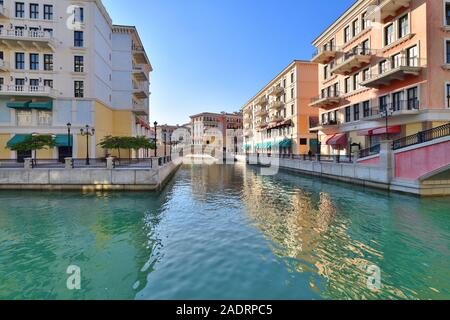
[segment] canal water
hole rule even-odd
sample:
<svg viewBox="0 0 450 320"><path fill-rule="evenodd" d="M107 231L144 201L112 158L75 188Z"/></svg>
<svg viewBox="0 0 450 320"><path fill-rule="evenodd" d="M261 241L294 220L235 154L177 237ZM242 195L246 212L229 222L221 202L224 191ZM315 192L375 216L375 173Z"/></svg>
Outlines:
<svg viewBox="0 0 450 320"><path fill-rule="evenodd" d="M274 176L261 176L256 168L241 166L216 166L187 166L182 168L162 193L128 193L20 192L0 191L0 299L292 299L450 299L450 198L423 199L285 173ZM79 270L80 290L69 290L77 287L77 274ZM69 265L79 269L72 269L67 273Z"/></svg>

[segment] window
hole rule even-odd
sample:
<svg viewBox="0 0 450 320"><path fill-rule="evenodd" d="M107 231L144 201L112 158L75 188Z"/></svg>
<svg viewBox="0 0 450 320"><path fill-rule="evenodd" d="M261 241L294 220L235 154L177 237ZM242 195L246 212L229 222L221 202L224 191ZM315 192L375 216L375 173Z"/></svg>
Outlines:
<svg viewBox="0 0 450 320"><path fill-rule="evenodd" d="M84 45L84 35L83 31L74 31L74 46L77 47L83 47Z"/></svg>
<svg viewBox="0 0 450 320"><path fill-rule="evenodd" d="M328 77L328 66L324 66L324 79L325 81Z"/></svg>
<svg viewBox="0 0 450 320"><path fill-rule="evenodd" d="M447 107L450 108L450 84L447 84L446 87L447 104Z"/></svg>
<svg viewBox="0 0 450 320"><path fill-rule="evenodd" d="M391 65L393 69L400 67L402 65L401 62L401 55L399 54L397 54L391 57Z"/></svg>
<svg viewBox="0 0 450 320"><path fill-rule="evenodd" d="M445 10L446 24L448 26L450 26L450 2L446 2L445 6Z"/></svg>
<svg viewBox="0 0 450 320"><path fill-rule="evenodd" d="M305 146L309 143L307 143L308 140L304 138L301 138L300 141L300 145Z"/></svg>
<svg viewBox="0 0 450 320"><path fill-rule="evenodd" d="M345 78L344 83L344 87L345 93L349 93L350 89L350 78Z"/></svg>
<svg viewBox="0 0 450 320"><path fill-rule="evenodd" d="M49 37L53 37L53 29L45 28L43 29L44 33L44 36Z"/></svg>
<svg viewBox="0 0 450 320"><path fill-rule="evenodd" d="M367 14L367 12L365 12L362 14L361 21L361 29L363 30L367 29L368 25Z"/></svg>
<svg viewBox="0 0 450 320"><path fill-rule="evenodd" d="M418 87L415 87L407 90L407 106L408 110L417 109L419 109L418 89Z"/></svg>
<svg viewBox="0 0 450 320"><path fill-rule="evenodd" d="M75 98L83 98L84 96L84 82L82 81L75 81L74 84L74 94Z"/></svg>
<svg viewBox="0 0 450 320"><path fill-rule="evenodd" d="M53 71L53 54L44 54L44 70L47 71Z"/></svg>
<svg viewBox="0 0 450 320"><path fill-rule="evenodd" d="M30 110L18 110L16 111L16 115L17 125L20 126L31 126L32 124L32 111Z"/></svg>
<svg viewBox="0 0 450 320"><path fill-rule="evenodd" d="M348 25L344 30L344 42L347 43L350 39L350 28Z"/></svg>
<svg viewBox="0 0 450 320"><path fill-rule="evenodd" d="M360 106L359 104L355 104L353 107L354 115L354 121L358 121L360 118Z"/></svg>
<svg viewBox="0 0 450 320"><path fill-rule="evenodd" d="M368 39L364 41L363 41L361 45L361 53L362 55L366 55L369 54L370 49L369 46L369 41Z"/></svg>
<svg viewBox="0 0 450 320"><path fill-rule="evenodd" d="M339 83L335 83L333 86L333 95L334 97L338 97L340 95L339 90Z"/></svg>
<svg viewBox="0 0 450 320"><path fill-rule="evenodd" d="M53 88L53 80L47 79L45 80L44 81L44 86L47 87Z"/></svg>
<svg viewBox="0 0 450 320"><path fill-rule="evenodd" d="M446 64L450 64L450 40L447 40L446 43Z"/></svg>
<svg viewBox="0 0 450 320"><path fill-rule="evenodd" d="M84 72L84 57L82 56L75 56L74 59L74 72Z"/></svg>
<svg viewBox="0 0 450 320"><path fill-rule="evenodd" d="M363 116L365 117L369 117L370 115L370 102L368 101L364 101L363 104Z"/></svg>
<svg viewBox="0 0 450 320"><path fill-rule="evenodd" d="M293 116L295 112L294 108L295 109L294 104L293 103L291 106L291 115Z"/></svg>
<svg viewBox="0 0 450 320"><path fill-rule="evenodd" d="M31 55L30 53L30 70L39 70L39 54L32 53Z"/></svg>
<svg viewBox="0 0 450 320"><path fill-rule="evenodd" d="M39 19L39 5L34 3L31 3L30 6L30 19Z"/></svg>
<svg viewBox="0 0 450 320"><path fill-rule="evenodd" d="M393 111L397 111L402 110L403 96L403 91L399 91L401 92L397 92L393 93L392 98L392 107Z"/></svg>
<svg viewBox="0 0 450 320"><path fill-rule="evenodd" d="M379 63L379 74L382 74L388 71L389 71L389 65L387 60L384 60Z"/></svg>
<svg viewBox="0 0 450 320"><path fill-rule="evenodd" d="M53 20L53 5L44 5L44 20Z"/></svg>
<svg viewBox="0 0 450 320"><path fill-rule="evenodd" d="M379 98L379 111L382 112L386 112L386 111L388 108L389 101L389 97L390 96L386 95Z"/></svg>
<svg viewBox="0 0 450 320"><path fill-rule="evenodd" d="M360 21L356 20L354 22L353 20L352 27L352 36L355 37L358 33L359 35L359 22Z"/></svg>
<svg viewBox="0 0 450 320"><path fill-rule="evenodd" d="M25 18L25 4L22 2L16 2L15 5L15 17L18 18Z"/></svg>
<svg viewBox="0 0 450 320"><path fill-rule="evenodd" d="M418 47L416 46L414 46L407 49L407 65L416 67L419 66L419 60Z"/></svg>
<svg viewBox="0 0 450 320"><path fill-rule="evenodd" d="M15 68L19 70L21 70L25 69L25 54L23 53L16 53L15 56Z"/></svg>
<svg viewBox="0 0 450 320"><path fill-rule="evenodd" d="M408 33L409 28L408 19L408 15L405 15L398 20L398 37L401 38L405 37L409 32Z"/></svg>
<svg viewBox="0 0 450 320"><path fill-rule="evenodd" d="M345 121L347 122L351 122L351 107L349 106L350 107L346 107L345 110Z"/></svg>
<svg viewBox="0 0 450 320"><path fill-rule="evenodd" d="M283 79L283 87L286 88L287 87L286 80L287 79Z"/></svg>
<svg viewBox="0 0 450 320"><path fill-rule="evenodd" d="M39 111L38 114L38 125L41 126L51 126L52 124L52 112L50 111Z"/></svg>
<svg viewBox="0 0 450 320"><path fill-rule="evenodd" d="M291 99L294 99L294 90L292 87L291 92Z"/></svg>
<svg viewBox="0 0 450 320"><path fill-rule="evenodd" d="M369 80L370 78L370 69L368 68L363 70L362 80L365 81Z"/></svg>
<svg viewBox="0 0 450 320"><path fill-rule="evenodd" d="M77 23L84 23L84 8L82 7L76 7L74 10L74 22Z"/></svg>
<svg viewBox="0 0 450 320"><path fill-rule="evenodd" d="M294 81L294 73L291 73L291 83L295 82Z"/></svg>
<svg viewBox="0 0 450 320"><path fill-rule="evenodd" d="M361 74L357 73L353 75L353 90L357 90L361 87L359 85L360 79L360 75Z"/></svg>
<svg viewBox="0 0 450 320"><path fill-rule="evenodd" d="M38 91L39 83L39 79L30 79L30 83L31 91Z"/></svg>
<svg viewBox="0 0 450 320"><path fill-rule="evenodd" d="M384 35L385 39L384 40L384 45L387 46L394 42L394 26L395 25L391 24L386 27L385 26Z"/></svg>

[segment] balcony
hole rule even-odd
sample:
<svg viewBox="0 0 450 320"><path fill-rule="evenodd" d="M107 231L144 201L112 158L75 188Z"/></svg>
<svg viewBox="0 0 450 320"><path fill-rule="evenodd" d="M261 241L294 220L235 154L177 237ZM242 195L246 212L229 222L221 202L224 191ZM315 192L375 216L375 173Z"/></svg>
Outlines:
<svg viewBox="0 0 450 320"><path fill-rule="evenodd" d="M336 47L332 47L326 46L320 49L319 49L314 53L311 61L315 63L322 64L327 64L336 58L338 51Z"/></svg>
<svg viewBox="0 0 450 320"><path fill-rule="evenodd" d="M315 98L311 100L310 107L316 107L324 109L330 109L338 106L341 100L341 95L339 91L337 91L331 90L330 92L324 91L321 96Z"/></svg>
<svg viewBox="0 0 450 320"><path fill-rule="evenodd" d="M5 72L9 70L9 66L8 63L1 59L0 60L0 71L1 71Z"/></svg>
<svg viewBox="0 0 450 320"><path fill-rule="evenodd" d="M258 108L257 108L256 112L256 116L261 117L266 116L268 114L268 110L264 107L260 107Z"/></svg>
<svg viewBox="0 0 450 320"><path fill-rule="evenodd" d="M336 66L330 70L332 74L333 73L341 75L347 75L358 69L359 69L366 65L370 63L372 54L371 50L359 48L355 48L355 49L345 53L337 62Z"/></svg>
<svg viewBox="0 0 450 320"><path fill-rule="evenodd" d="M271 115L270 118L269 117L271 123L277 123L283 121L284 119L281 115L277 114L273 114L275 115Z"/></svg>
<svg viewBox="0 0 450 320"><path fill-rule="evenodd" d="M133 69L132 71L133 75L137 81L148 81L149 79L145 69L143 65L133 65Z"/></svg>
<svg viewBox="0 0 450 320"><path fill-rule="evenodd" d="M269 95L277 97L280 96L285 92L283 87L279 86L276 86L272 87L269 91Z"/></svg>
<svg viewBox="0 0 450 320"><path fill-rule="evenodd" d="M407 100L401 100L383 105L381 106L375 107L370 110L370 114L365 114L363 120L367 121L382 120L386 119L386 110L388 118L397 116L410 115L414 115L420 113L420 100L415 98Z"/></svg>
<svg viewBox="0 0 450 320"><path fill-rule="evenodd" d="M368 17L372 20L374 20L377 22L382 22L389 17L394 17L401 8L406 8L410 6L411 0L373 0L371 4L372 6L376 6L376 9L369 13ZM376 21L379 16L381 21Z"/></svg>
<svg viewBox="0 0 450 320"><path fill-rule="evenodd" d="M325 121L321 121L314 127L310 127L310 132L315 132L320 131L328 135L334 134L339 132L340 124L340 122L336 120L323 120Z"/></svg>
<svg viewBox="0 0 450 320"><path fill-rule="evenodd" d="M0 5L0 18L8 18L8 9L3 6L5 5Z"/></svg>
<svg viewBox="0 0 450 320"><path fill-rule="evenodd" d="M253 131L250 127L249 129L245 129L244 132L244 136L247 137L251 137L253 135Z"/></svg>
<svg viewBox="0 0 450 320"><path fill-rule="evenodd" d="M266 106L268 103L269 102L267 97L263 96L256 100L255 105L260 106Z"/></svg>
<svg viewBox="0 0 450 320"><path fill-rule="evenodd" d="M32 97L36 97L57 98L57 91L49 87L45 86L38 86L16 85L0 85L0 96L6 96L11 97L15 96Z"/></svg>
<svg viewBox="0 0 450 320"><path fill-rule="evenodd" d="M252 116L253 114L253 109L252 107L248 107L244 109L243 113L244 115L248 115Z"/></svg>
<svg viewBox="0 0 450 320"><path fill-rule="evenodd" d="M270 105L270 110L277 111L278 111L284 107L285 103L281 101L273 101Z"/></svg>
<svg viewBox="0 0 450 320"><path fill-rule="evenodd" d="M418 76L421 72L422 68L420 59L415 58L411 59L402 58L397 61L393 61L389 62L383 67L379 66L378 72L369 74L367 79L360 83L362 87L363 86L370 88L379 88L383 86L388 86L392 82L397 80L400 81L404 80L408 76Z"/></svg>
<svg viewBox="0 0 450 320"><path fill-rule="evenodd" d="M30 49L38 49L43 50L50 49L54 51L56 42L51 33L49 32L37 30L8 30L4 29L0 29L0 42L8 47L13 48L17 48L25 50Z"/></svg>
<svg viewBox="0 0 450 320"><path fill-rule="evenodd" d="M143 82L139 84L135 84L133 87L133 94L134 94L136 98L143 99L145 99L149 97L149 88L147 83L145 82Z"/></svg>
<svg viewBox="0 0 450 320"><path fill-rule="evenodd" d="M132 111L137 115L144 116L148 116L149 114L149 110L148 106L147 106L143 103L135 103L134 102Z"/></svg>
<svg viewBox="0 0 450 320"><path fill-rule="evenodd" d="M251 124L253 122L253 118L251 117L244 117L243 122L245 124Z"/></svg>
<svg viewBox="0 0 450 320"><path fill-rule="evenodd" d="M144 47L133 45L132 48L132 53L135 60L138 64L147 64L149 63Z"/></svg>
<svg viewBox="0 0 450 320"><path fill-rule="evenodd" d="M256 128L260 130L265 128L267 127L267 123L266 122L262 120L258 120L256 123Z"/></svg>

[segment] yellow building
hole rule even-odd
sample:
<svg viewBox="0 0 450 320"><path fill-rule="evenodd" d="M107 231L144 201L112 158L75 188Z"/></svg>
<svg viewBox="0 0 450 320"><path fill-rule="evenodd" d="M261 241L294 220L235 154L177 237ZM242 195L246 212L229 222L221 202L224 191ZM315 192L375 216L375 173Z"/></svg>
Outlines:
<svg viewBox="0 0 450 320"><path fill-rule="evenodd" d="M33 1L17 3L11 0L5 0L1 6L0 27L0 159L21 159L31 156L31 151L18 154L7 148L33 134L56 135L57 148L39 151L37 156L42 159L61 159L65 157L84 158L88 150L91 158L105 157L106 151L97 145L106 135L125 136L149 136L149 93L150 74L153 70L135 27L114 25L100 0L90 1L86 0L78 1L76 7L68 0ZM80 129L86 130L86 126L95 129L92 136L83 136ZM74 8L72 13L66 13L68 7Z"/></svg>

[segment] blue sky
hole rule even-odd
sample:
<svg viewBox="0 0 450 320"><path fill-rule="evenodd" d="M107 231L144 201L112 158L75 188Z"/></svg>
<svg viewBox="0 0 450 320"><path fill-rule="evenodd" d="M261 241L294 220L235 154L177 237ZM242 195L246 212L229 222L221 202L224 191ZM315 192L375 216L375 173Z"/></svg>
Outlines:
<svg viewBox="0 0 450 320"><path fill-rule="evenodd" d="M151 122L156 120L160 123L181 124L189 122L189 115L206 111L216 112L225 111L236 111L294 59L310 59L313 52L311 41L351 5L355 0L317 0L313 1L295 0L122 0L103 0L115 24L136 25L154 68L151 87Z"/></svg>

